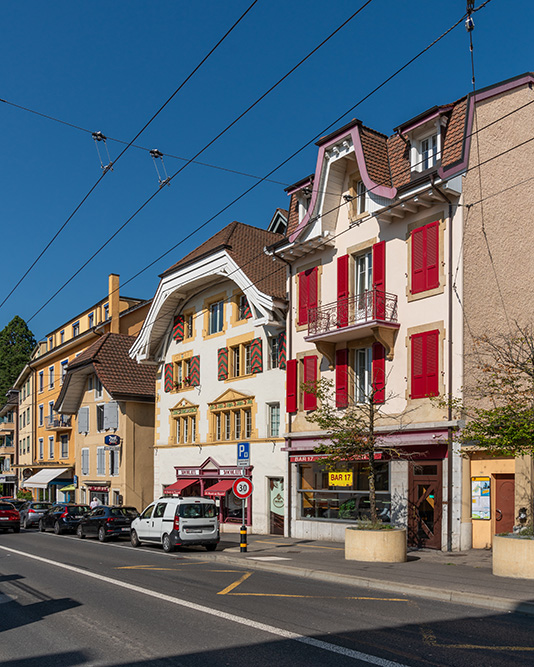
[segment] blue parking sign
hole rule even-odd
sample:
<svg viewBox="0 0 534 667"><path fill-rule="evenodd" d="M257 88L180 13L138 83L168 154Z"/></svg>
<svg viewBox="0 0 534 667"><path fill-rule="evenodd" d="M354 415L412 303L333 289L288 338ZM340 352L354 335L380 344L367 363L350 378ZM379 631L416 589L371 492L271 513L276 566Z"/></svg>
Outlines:
<svg viewBox="0 0 534 667"><path fill-rule="evenodd" d="M250 442L238 442L237 445L237 465L245 467L249 465L250 461Z"/></svg>

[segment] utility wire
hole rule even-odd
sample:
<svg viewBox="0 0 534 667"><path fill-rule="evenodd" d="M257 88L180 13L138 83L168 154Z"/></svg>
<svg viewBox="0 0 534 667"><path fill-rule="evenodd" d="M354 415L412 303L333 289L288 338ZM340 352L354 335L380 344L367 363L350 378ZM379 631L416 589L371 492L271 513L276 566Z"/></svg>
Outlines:
<svg viewBox="0 0 534 667"><path fill-rule="evenodd" d="M188 82L251 10L259 0L254 0L251 4L211 49L171 95L152 116L119 154L117 158L108 165L110 167L115 164L123 156L139 137ZM105 169L99 178L57 231L4 299L0 304L0 308L3 306L47 251L77 212L98 186L110 169ZM64 123L77 129L86 130L78 126L68 123ZM32 113L52 119L52 117L32 111ZM23 107L27 112L32 110ZM7 103L4 99L3 102Z"/></svg>

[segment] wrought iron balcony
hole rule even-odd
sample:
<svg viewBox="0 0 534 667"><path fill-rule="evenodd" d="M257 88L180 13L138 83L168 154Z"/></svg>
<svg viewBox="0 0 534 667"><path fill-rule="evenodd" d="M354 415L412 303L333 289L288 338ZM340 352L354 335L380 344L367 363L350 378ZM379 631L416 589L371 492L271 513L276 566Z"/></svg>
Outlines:
<svg viewBox="0 0 534 667"><path fill-rule="evenodd" d="M385 345L388 350L388 355L392 353L393 340L399 327L397 320L397 295L374 289L335 302L310 309L308 316L308 330L307 341L317 343L337 343L369 336L373 336ZM391 330L388 335L387 329Z"/></svg>
<svg viewBox="0 0 534 667"><path fill-rule="evenodd" d="M46 430L56 431L67 430L71 429L71 416L59 415L56 415L47 417L45 426Z"/></svg>

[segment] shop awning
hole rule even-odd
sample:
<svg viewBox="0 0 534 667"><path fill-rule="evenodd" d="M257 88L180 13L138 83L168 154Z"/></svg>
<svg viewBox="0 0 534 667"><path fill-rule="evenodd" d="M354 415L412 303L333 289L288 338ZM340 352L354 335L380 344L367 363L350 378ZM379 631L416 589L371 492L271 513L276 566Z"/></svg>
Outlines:
<svg viewBox="0 0 534 667"><path fill-rule="evenodd" d="M197 479L182 479L165 488L163 492L165 496L166 495L170 495L177 494L193 484L199 480Z"/></svg>
<svg viewBox="0 0 534 667"><path fill-rule="evenodd" d="M64 473L67 472L68 468L55 468L53 469L43 469L38 472L24 481L23 485L24 487L41 488L45 489L48 485L50 481Z"/></svg>
<svg viewBox="0 0 534 667"><path fill-rule="evenodd" d="M68 485L59 489L59 491L64 492L68 492L75 491L76 487L75 488L74 484L69 484L71 485Z"/></svg>
<svg viewBox="0 0 534 667"><path fill-rule="evenodd" d="M232 487L235 480L231 479L225 479L218 482L204 491L204 496L222 496L226 495L227 491Z"/></svg>

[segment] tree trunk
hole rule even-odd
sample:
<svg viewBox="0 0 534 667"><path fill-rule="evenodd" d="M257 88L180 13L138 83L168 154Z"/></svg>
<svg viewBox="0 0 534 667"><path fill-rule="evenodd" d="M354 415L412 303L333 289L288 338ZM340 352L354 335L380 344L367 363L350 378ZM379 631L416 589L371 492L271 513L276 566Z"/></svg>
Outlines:
<svg viewBox="0 0 534 667"><path fill-rule="evenodd" d="M371 520L374 524L378 522L378 518L376 504L376 488L375 484L376 478L376 464L374 456L374 420L375 418L374 395L369 405L369 441L370 445L369 450L369 473L368 477L369 485L369 495Z"/></svg>

